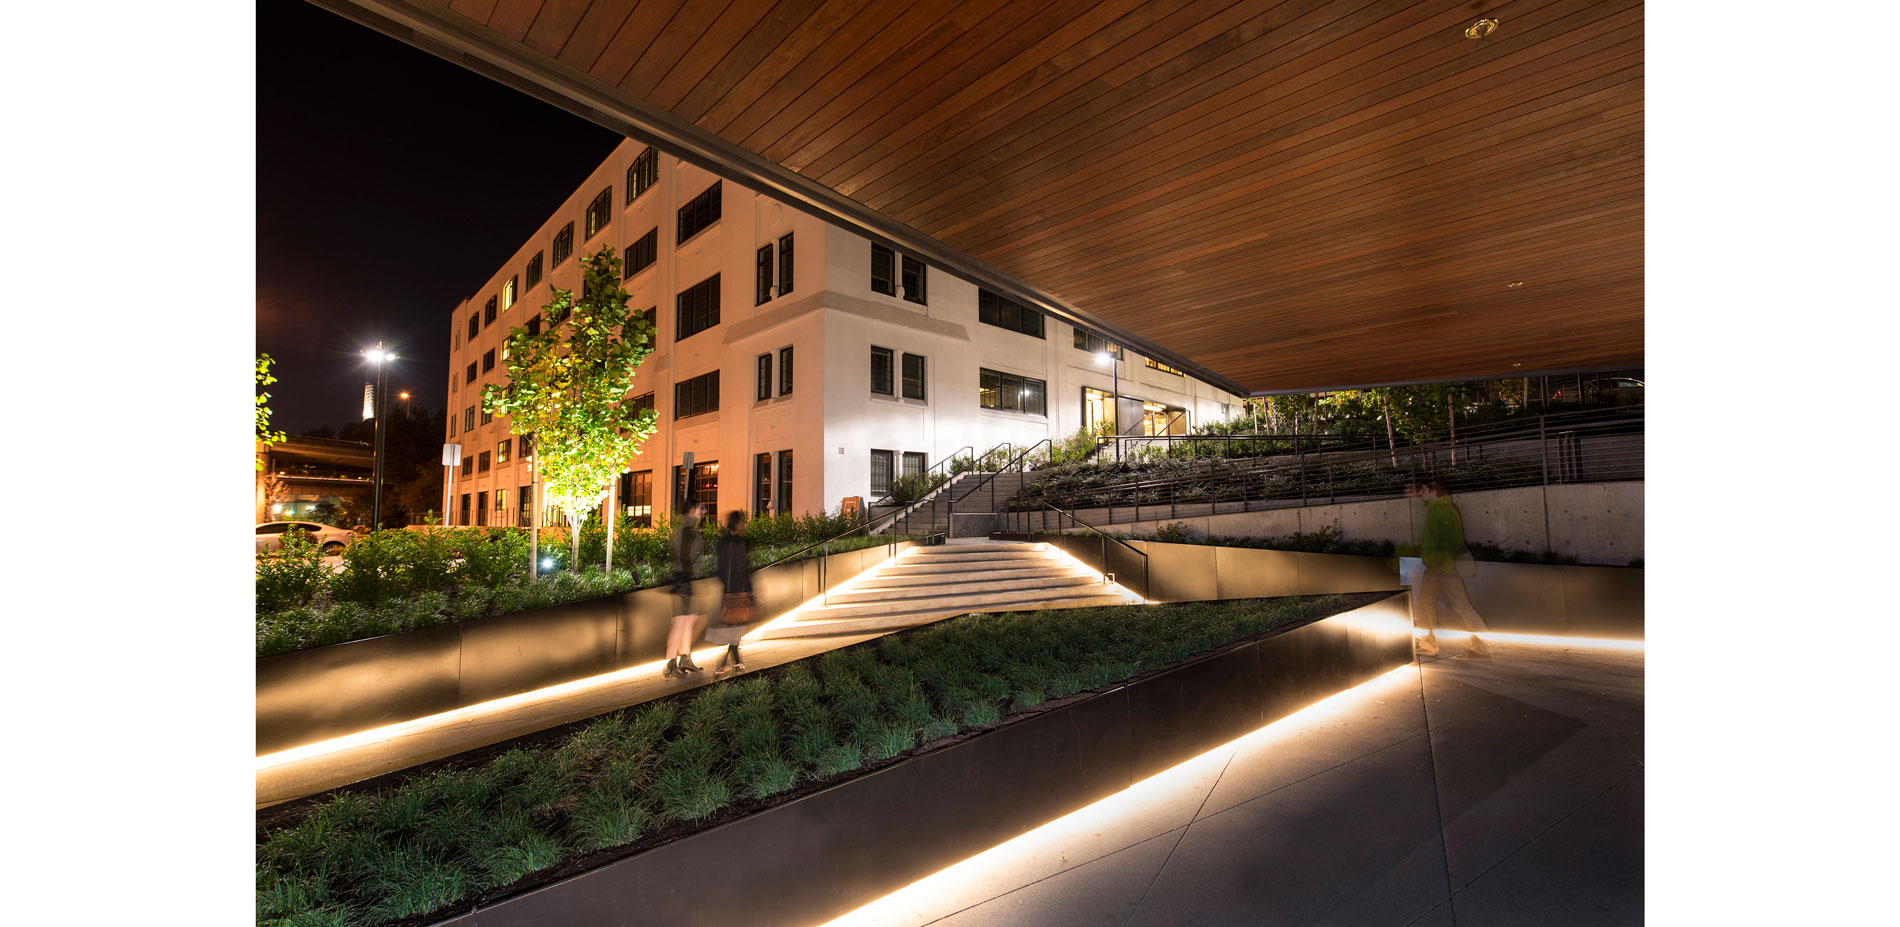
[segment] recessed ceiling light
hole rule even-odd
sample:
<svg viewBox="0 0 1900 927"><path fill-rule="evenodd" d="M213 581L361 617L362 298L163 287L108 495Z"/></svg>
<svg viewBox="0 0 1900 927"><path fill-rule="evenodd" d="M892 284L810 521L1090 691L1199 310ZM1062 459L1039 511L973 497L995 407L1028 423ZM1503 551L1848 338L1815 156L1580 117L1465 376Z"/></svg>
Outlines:
<svg viewBox="0 0 1900 927"><path fill-rule="evenodd" d="M1524 285L1524 281L1515 281L1507 284L1507 288L1519 288Z"/></svg>
<svg viewBox="0 0 1900 927"><path fill-rule="evenodd" d="M1488 17L1479 19L1469 26L1464 32L1465 37L1481 42L1495 31L1499 24L1497 19Z"/></svg>

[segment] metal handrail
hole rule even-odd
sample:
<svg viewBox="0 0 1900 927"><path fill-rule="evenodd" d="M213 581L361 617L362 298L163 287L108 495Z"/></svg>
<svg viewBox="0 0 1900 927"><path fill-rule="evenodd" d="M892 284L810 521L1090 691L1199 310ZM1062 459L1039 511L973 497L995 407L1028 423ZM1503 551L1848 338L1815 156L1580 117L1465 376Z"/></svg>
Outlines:
<svg viewBox="0 0 1900 927"><path fill-rule="evenodd" d="M953 508L956 503L968 498L972 494L987 485L991 485L996 475L1004 472L1008 472L1013 468L1021 473L1021 463L1028 455L1044 445L1048 445L1053 453L1053 439L1044 438L1015 456L996 471L990 471L986 477L961 495L949 502Z"/></svg>
<svg viewBox="0 0 1900 927"><path fill-rule="evenodd" d="M962 451L970 451L973 455L974 451L971 445L966 445L957 449L947 456L940 456L938 463L933 465L925 470L921 475L926 476L938 469L957 459L958 453ZM931 492L935 492L938 487L934 487L924 495L928 496ZM888 491L883 499L889 500L890 493Z"/></svg>
<svg viewBox="0 0 1900 927"><path fill-rule="evenodd" d="M1188 500L1187 504L1270 501L1279 493L1253 491L1266 488L1261 477L1298 475L1301 503L1312 497L1336 502L1341 485L1333 477L1334 468L1405 458L1412 472L1437 471L1440 455L1490 461L1510 459L1540 465L1541 475L1510 478L1486 485L1494 488L1585 479L1582 439L1642 433L1643 417L1640 412L1613 418L1597 415L1587 420L1512 422L1509 429L1493 428L1475 436L1461 429L1455 443L1442 436L1393 448L1382 443L1324 452L1313 457L1303 453L1251 459L1255 463L1229 469L1076 488L1054 496L1072 504L1075 498L1093 496L1110 509L1131 505L1139 509L1144 506L1165 506L1171 514L1180 502L1175 491L1182 486L1206 491L1203 497ZM1614 480L1641 478L1629 474L1640 467L1640 455L1634 465L1613 448L1598 451L1594 459L1611 474L1596 478ZM1320 496L1308 496L1307 475L1317 469L1325 472L1325 492ZM1343 484L1354 496L1397 495L1395 490L1375 490L1354 481ZM1142 494L1167 491L1167 500L1141 501ZM1021 501L1030 507L1055 504L1041 497ZM1550 440L1558 443L1554 459L1547 450ZM1238 488L1241 497L1220 499Z"/></svg>
<svg viewBox="0 0 1900 927"><path fill-rule="evenodd" d="M1103 538L1114 542L1140 558L1142 569L1142 594L1145 599L1149 590L1149 557L1145 551L1135 547L1123 538L1109 534L1082 520L1071 512L1045 502L1044 508L1051 510L1068 519L1071 525L1078 525ZM1020 533L1026 535L1037 533L1030 530L1027 519L1029 511L1025 509L1022 513L1024 530ZM1019 513L1008 513L1012 515Z"/></svg>
<svg viewBox="0 0 1900 927"><path fill-rule="evenodd" d="M921 506L934 501L937 495L944 492L953 485L957 476L961 476L965 472L983 472L979 470L974 469L967 471L958 471L942 484L932 489L916 500L894 514L892 520L904 519L912 512ZM969 449L972 453L972 460L979 461L987 459L989 455L1002 448L1013 448L1013 443L1006 441L993 446L980 458L974 457L973 447L967 445L962 449ZM947 460L955 461L954 456Z"/></svg>

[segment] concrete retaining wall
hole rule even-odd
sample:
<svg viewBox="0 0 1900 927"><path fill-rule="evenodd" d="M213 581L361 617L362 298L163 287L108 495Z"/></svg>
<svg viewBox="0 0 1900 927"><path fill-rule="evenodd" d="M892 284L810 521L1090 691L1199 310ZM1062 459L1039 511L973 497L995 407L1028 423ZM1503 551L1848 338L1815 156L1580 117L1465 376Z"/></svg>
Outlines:
<svg viewBox="0 0 1900 927"><path fill-rule="evenodd" d="M1644 482L1570 484L1458 493L1455 497L1464 520L1467 540L1522 550L1554 550L1588 564L1624 566L1644 555ZM1131 521L1135 509L1084 509L1075 514L1082 521L1114 534L1152 534L1163 524L1181 524L1189 536L1284 537L1336 525L1344 539L1406 543L1415 537L1412 503L1402 498L1225 513L1206 503L1178 506L1179 517L1149 518L1160 506L1142 506L1143 521ZM1239 503L1220 503L1219 508L1237 507Z"/></svg>

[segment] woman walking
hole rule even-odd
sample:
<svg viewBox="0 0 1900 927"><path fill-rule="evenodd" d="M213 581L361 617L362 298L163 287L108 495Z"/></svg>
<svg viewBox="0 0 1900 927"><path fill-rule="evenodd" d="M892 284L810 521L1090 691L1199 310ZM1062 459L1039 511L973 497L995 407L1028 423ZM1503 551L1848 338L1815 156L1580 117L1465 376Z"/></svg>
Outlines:
<svg viewBox="0 0 1900 927"><path fill-rule="evenodd" d="M675 613L667 644L667 661L663 674L666 679L704 671L692 661L691 650L699 615L691 612L693 572L704 548L698 526L706 511L703 503L693 503L675 529L672 542L672 592L675 597Z"/></svg>
<svg viewBox="0 0 1900 927"><path fill-rule="evenodd" d="M716 545L717 566L716 571L723 585L724 595L720 626L708 629L706 637L710 642L727 644L727 650L716 669L715 679L745 670L737 644L757 623L751 595L749 557L749 539L744 532L745 514L738 509L729 513L725 521L725 534Z"/></svg>
<svg viewBox="0 0 1900 927"><path fill-rule="evenodd" d="M1417 645L1420 655L1436 655L1440 649L1435 630L1439 622L1438 601L1441 595L1451 604L1453 612L1470 633L1469 650L1456 659L1491 660L1491 650L1479 636L1488 627L1470 600L1464 581L1465 572L1475 567L1465 540L1461 516L1443 480L1434 478L1418 485L1412 494L1423 503L1424 513L1420 552L1423 565L1418 585L1412 598L1415 624L1422 613L1428 633Z"/></svg>

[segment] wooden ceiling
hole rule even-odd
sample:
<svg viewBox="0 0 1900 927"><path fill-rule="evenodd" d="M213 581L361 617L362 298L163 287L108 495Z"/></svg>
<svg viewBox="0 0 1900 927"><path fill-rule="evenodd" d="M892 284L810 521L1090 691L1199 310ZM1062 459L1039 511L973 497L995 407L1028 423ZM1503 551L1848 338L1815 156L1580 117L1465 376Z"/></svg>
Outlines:
<svg viewBox="0 0 1900 927"><path fill-rule="evenodd" d="M452 0L447 8L960 250L1063 300L1259 391L1316 388L1641 364L1643 356L1643 4L1631 0L1413 3L1360 0L777 0ZM1501 23L1481 45L1463 34L1481 16Z"/></svg>

